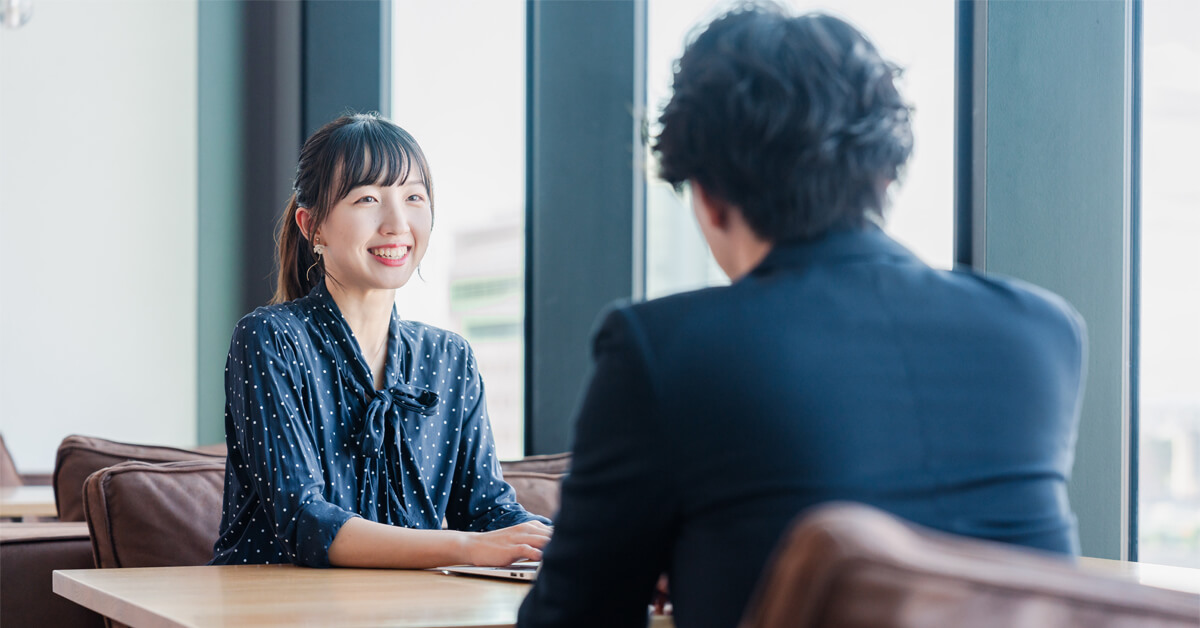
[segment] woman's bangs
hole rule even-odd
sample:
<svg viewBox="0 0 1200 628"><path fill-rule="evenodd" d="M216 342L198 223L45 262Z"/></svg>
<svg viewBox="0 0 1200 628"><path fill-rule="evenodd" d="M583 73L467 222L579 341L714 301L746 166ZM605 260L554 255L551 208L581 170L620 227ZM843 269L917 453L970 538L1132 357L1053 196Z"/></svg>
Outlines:
<svg viewBox="0 0 1200 628"><path fill-rule="evenodd" d="M338 185L328 187L336 195L329 199L331 206L347 196L354 188L366 185L391 186L408 181L414 170L428 188L429 180L423 157L413 141L383 124L362 123L349 125L341 130L347 135L340 144L337 158L339 178Z"/></svg>

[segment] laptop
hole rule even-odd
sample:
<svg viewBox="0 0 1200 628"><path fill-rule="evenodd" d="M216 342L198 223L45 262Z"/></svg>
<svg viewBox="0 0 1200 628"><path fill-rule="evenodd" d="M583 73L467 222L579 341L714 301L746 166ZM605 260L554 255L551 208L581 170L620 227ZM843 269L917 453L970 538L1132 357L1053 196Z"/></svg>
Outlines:
<svg viewBox="0 0 1200 628"><path fill-rule="evenodd" d="M434 569L449 575L461 575L497 578L514 580L531 581L535 580L541 564L539 561L531 561L516 563L501 567L484 567L464 565L440 567Z"/></svg>

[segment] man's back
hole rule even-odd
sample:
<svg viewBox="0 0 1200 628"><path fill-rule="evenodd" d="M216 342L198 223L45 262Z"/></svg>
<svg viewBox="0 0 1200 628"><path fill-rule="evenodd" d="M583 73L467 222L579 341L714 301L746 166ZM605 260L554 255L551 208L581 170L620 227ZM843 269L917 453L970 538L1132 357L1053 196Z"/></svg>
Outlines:
<svg viewBox="0 0 1200 628"><path fill-rule="evenodd" d="M930 269L876 229L835 233L808 244L778 245L757 269L734 284L613 310L596 337L597 370L579 419L575 466L565 485L563 511L544 561L543 576L554 579L556 570L596 558L589 548L606 547L605 560L644 565L645 572L667 571L679 626L734 626L778 537L799 511L826 500L850 500L872 504L919 523L950 532L1068 553L1076 549L1074 521L1066 501L1065 483L1071 464L1081 382L1082 330L1078 317L1057 297L1016 283ZM572 595L586 595L589 587L620 599L624 576L589 570ZM615 528L613 508L645 537Z"/></svg>
<svg viewBox="0 0 1200 628"><path fill-rule="evenodd" d="M897 70L854 25L821 12L793 16L779 4L739 3L691 38L673 70L672 93L653 143L660 178L678 188L687 184L696 221L715 261L733 284L609 311L593 341L595 369L577 417L573 464L539 578L521 610L520 626L644 625L646 605L660 572L667 572L679 628L735 626L781 531L803 509L826 500L856 500L942 530L1061 552L1075 551L1074 520L1065 497L1082 383L1083 328L1079 317L1055 295L1015 282L929 269L879 231L890 189L900 179L913 147L911 109L896 87Z"/></svg>

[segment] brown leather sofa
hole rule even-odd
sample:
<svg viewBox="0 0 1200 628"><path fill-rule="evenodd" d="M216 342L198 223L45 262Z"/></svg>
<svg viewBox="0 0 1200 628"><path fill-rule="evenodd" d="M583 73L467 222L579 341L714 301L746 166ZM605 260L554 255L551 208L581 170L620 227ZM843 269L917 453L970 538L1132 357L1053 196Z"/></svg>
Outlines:
<svg viewBox="0 0 1200 628"><path fill-rule="evenodd" d="M92 568L98 565L93 555L93 541L84 520L83 489L85 479L94 471L132 459L156 462L199 460L224 468L224 445L193 450L123 443L94 437L68 436L59 446L53 480L60 521L7 523L0 526L0 627L104 626L101 617L53 593L50 573L56 569ZM150 513L142 502L126 493L125 505L133 513ZM216 489L216 517L220 516L220 500L222 488L219 482ZM211 552L212 541L208 541L204 561ZM159 538L160 543L168 542L175 537ZM212 523L214 541L217 523Z"/></svg>
<svg viewBox="0 0 1200 628"><path fill-rule="evenodd" d="M190 449L125 443L94 437L71 435L62 440L57 452L53 481L56 503L60 521L84 521L84 509L82 501L82 491L85 479L98 470L131 460L153 463L161 463L191 460L223 461L226 455L225 444Z"/></svg>
<svg viewBox="0 0 1200 628"><path fill-rule="evenodd" d="M1200 625L1200 596L1150 587L1084 572L1067 559L1010 546L953 536L918 527L873 508L857 504L829 504L807 513L783 538L740 628L919 628L949 626L994 627L1078 626L1092 628L1195 628Z"/></svg>
<svg viewBox="0 0 1200 628"><path fill-rule="evenodd" d="M516 471L504 473L504 478L514 489L517 500L528 512L553 519L557 513L560 503L562 474L555 474Z"/></svg>
<svg viewBox="0 0 1200 628"><path fill-rule="evenodd" d="M98 628L104 625L102 617L52 592L52 572L56 569L86 569L94 566L87 525L82 522L23 522L0 524L0 625L4 628L54 628L61 627Z"/></svg>
<svg viewBox="0 0 1200 628"><path fill-rule="evenodd" d="M96 566L102 568L204 565L212 556L213 546L217 538L222 510L225 464L219 460L191 460L166 463L125 462L100 470L88 477L84 486L84 504Z"/></svg>
<svg viewBox="0 0 1200 628"><path fill-rule="evenodd" d="M556 515L560 505L561 483L569 468L571 457L570 453L530 456L519 460L501 461L501 466L504 479L514 488L518 502L529 512L552 519Z"/></svg>
<svg viewBox="0 0 1200 628"><path fill-rule="evenodd" d="M571 455L568 451L567 453L529 456L521 459L504 461L499 462L506 480L510 472L529 472L547 474L565 475L569 470Z"/></svg>
<svg viewBox="0 0 1200 628"><path fill-rule="evenodd" d="M47 473L19 473L4 439L3 435L0 435L0 487L33 486L48 486L51 482L51 476Z"/></svg>

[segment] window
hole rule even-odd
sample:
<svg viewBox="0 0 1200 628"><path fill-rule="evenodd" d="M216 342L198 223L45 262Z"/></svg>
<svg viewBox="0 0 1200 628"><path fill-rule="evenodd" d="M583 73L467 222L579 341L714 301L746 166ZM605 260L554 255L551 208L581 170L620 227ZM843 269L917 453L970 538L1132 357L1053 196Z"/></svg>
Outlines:
<svg viewBox="0 0 1200 628"><path fill-rule="evenodd" d="M474 349L486 387L489 412L500 458L518 458L524 454L523 366L525 119L525 3L517 0L472 3L467 11L458 3L427 0L392 5L391 118L414 135L427 155L434 184L435 220L429 248L416 276L397 294L399 315L462 333Z"/></svg>
<svg viewBox="0 0 1200 628"><path fill-rule="evenodd" d="M1200 5L1191 0L1159 0L1143 3L1143 46L1140 285L1138 556L1138 561L1200 568L1200 324L1200 283L1195 246L1200 240L1200 191L1194 183L1195 147L1200 144L1200 80L1194 69L1200 64L1200 46L1193 29L1200 20Z"/></svg>
<svg viewBox="0 0 1200 628"><path fill-rule="evenodd" d="M861 30L878 46L885 58L905 68L899 87L915 110L913 120L915 147L901 186L894 187L886 230L929 264L946 269L953 265L954 38L955 28L953 4L945 3L941 11L915 10L909 4L880 0L850 0L835 2L791 0L787 3L795 12L821 11L845 18ZM647 178L646 225L646 291L649 298L727 281L716 266L694 222L688 199L675 196L669 185L657 179L653 157L647 157L652 171ZM692 27L706 23L731 6L728 2L696 2L692 0L653 0L648 3L647 82L647 108L653 134L657 131L654 123L669 97L674 63L682 53Z"/></svg>

